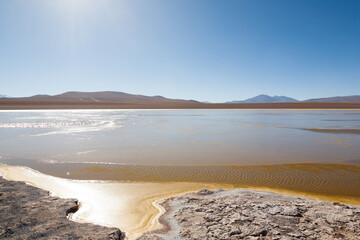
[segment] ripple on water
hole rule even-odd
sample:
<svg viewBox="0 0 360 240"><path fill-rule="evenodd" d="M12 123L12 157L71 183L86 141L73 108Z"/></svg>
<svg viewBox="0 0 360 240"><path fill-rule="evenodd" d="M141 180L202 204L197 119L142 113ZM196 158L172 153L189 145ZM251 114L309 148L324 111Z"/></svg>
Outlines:
<svg viewBox="0 0 360 240"><path fill-rule="evenodd" d="M205 183L228 184L240 187L251 187L283 189L293 191L318 194L346 196L360 198L360 164L321 164L315 163L261 165L230 166L172 166L124 164L108 163L94 163L90 162L82 163L63 163L59 162L47 163L36 161L25 160L20 162L15 162L12 160L1 159L6 164L25 165L44 173L59 177L84 180L109 180L135 182L188 182Z"/></svg>
<svg viewBox="0 0 360 240"><path fill-rule="evenodd" d="M360 197L360 165L331 164L287 164L265 165L241 166L159 166L112 164L99 163L97 164L78 164L77 170L72 173L71 178L90 179L99 179L131 181L172 182L193 182L220 183L251 186L286 189L296 191L323 194L351 196L354 197Z"/></svg>

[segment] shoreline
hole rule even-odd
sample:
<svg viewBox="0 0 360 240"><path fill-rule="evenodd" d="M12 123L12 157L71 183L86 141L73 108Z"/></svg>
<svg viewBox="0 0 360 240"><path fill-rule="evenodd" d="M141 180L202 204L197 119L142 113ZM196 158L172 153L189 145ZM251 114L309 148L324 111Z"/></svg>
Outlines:
<svg viewBox="0 0 360 240"><path fill-rule="evenodd" d="M312 201L322 201L350 203L360 205L360 199L352 199L347 198L341 199L341 196L323 196L319 195L285 190L246 186L240 186L225 184L176 183L128 183L118 182L75 180L63 179L43 174L35 170L25 167L17 167L0 164L0 174L9 180L24 181L42 189L50 191L60 197L66 197L77 198L81 204L78 212L72 216L72 220L79 222L88 222L102 225L110 227L117 227L126 232L129 239L136 239L146 233L162 229L163 223L162 217L169 215L168 209L163 205L171 199L194 193L204 188L211 189L220 189L237 189L241 187L241 191L255 191L259 192L266 191L270 194L291 197L305 197L311 199L320 199ZM116 211L120 213L115 216L127 219L128 216L134 215L134 211L139 211L136 218L129 219L130 225L121 225L121 223L113 223L102 221L110 213ZM105 204L110 206L104 209L104 199L111 193L113 195L128 195L131 191L136 191L129 201L120 200L114 196ZM95 194L101 194L99 201L90 198ZM83 187L89 193L78 193ZM147 194L138 194L147 190ZM158 191L162 194L153 194ZM60 185L55 184L60 181ZM123 189L118 187L123 185ZM132 224L137 226L130 226Z"/></svg>
<svg viewBox="0 0 360 240"><path fill-rule="evenodd" d="M205 187L213 189L222 187L227 188L231 187L225 184L173 183L144 183L83 181L64 179L43 174L39 172L26 167L11 166L0 164L0 173L5 179L15 181L22 181L50 192L62 198L77 198L81 205L78 211L72 215L72 220L83 223L91 223L109 227L116 227L125 232L129 240L136 239L146 232L154 230L162 226L157 220L160 216L159 210L160 206L154 205L154 201L170 198L170 197L200 190Z"/></svg>
<svg viewBox="0 0 360 240"><path fill-rule="evenodd" d="M335 202L328 202L288 195L281 195L268 192L243 189L223 190L219 189L214 191L204 189L197 192L173 197L161 203L167 212L161 216L160 221L166 227L155 231L144 234L139 240L192 239L244 239L251 240L260 239L347 239L356 240L360 233L359 225L360 221L360 206L347 205Z"/></svg>
<svg viewBox="0 0 360 240"><path fill-rule="evenodd" d="M103 239L124 240L126 235L117 228L111 228L89 223L78 223L70 220L70 216L79 210L79 204L76 199L62 198L54 196L49 192L22 182L9 181L0 176L0 210L1 214L0 229L0 238L9 239L88 239Z"/></svg>
<svg viewBox="0 0 360 240"><path fill-rule="evenodd" d="M360 109L360 103L327 103L303 102L281 103L199 103L187 103L165 102L151 103L153 102L97 102L65 101L33 101L11 100L0 100L0 110L49 110L82 109L155 109L207 109L296 109L300 110L313 109L334 110L339 109L344 109L349 110Z"/></svg>

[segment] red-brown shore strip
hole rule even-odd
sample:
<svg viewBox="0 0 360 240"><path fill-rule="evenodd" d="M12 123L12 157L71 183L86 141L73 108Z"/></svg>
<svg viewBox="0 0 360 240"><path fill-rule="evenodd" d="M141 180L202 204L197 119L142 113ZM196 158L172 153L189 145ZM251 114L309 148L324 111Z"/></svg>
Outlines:
<svg viewBox="0 0 360 240"><path fill-rule="evenodd" d="M10 100L2 99L0 102L0 110L23 110L56 109L360 109L360 103L319 103L303 102L281 103L219 103L181 102L103 102L93 102L71 101L34 101Z"/></svg>

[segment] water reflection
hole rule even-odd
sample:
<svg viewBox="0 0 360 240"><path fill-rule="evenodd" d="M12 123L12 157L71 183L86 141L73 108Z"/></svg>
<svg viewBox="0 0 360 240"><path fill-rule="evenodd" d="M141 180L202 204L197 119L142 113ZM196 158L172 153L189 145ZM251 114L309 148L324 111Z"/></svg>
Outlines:
<svg viewBox="0 0 360 240"><path fill-rule="evenodd" d="M9 158L36 159L66 162L106 162L136 164L187 164L216 165L231 164L236 165L286 163L291 162L341 162L348 159L356 159L360 154L360 124L357 110L104 110L68 111L0 111L0 156ZM341 139L351 137L351 141ZM331 135L335 139L328 139Z"/></svg>

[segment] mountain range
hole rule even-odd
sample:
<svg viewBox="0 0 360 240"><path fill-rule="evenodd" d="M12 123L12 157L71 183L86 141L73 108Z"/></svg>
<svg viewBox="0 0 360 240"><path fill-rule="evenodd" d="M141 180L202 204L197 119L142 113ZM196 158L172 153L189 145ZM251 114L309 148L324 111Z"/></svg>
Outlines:
<svg viewBox="0 0 360 240"><path fill-rule="evenodd" d="M341 103L360 103L360 95L354 95L350 96L341 96L325 98L321 98L305 100L305 102L324 102Z"/></svg>
<svg viewBox="0 0 360 240"><path fill-rule="evenodd" d="M226 103L281 103L300 102L299 100L285 96L270 96L263 94L262 94L255 97L244 100L237 100ZM302 101L303 102L312 102L321 103L319 102L328 103L360 103L360 95L354 95L352 96L341 96L325 98L318 98L310 99Z"/></svg>
<svg viewBox="0 0 360 240"><path fill-rule="evenodd" d="M107 91L97 92L80 92L72 91L56 95L37 95L29 97L19 97L15 98L4 95L0 95L0 102L9 101L24 101L43 102L48 101L64 102L105 103L201 103L194 100L173 99L160 96L148 96L124 93L124 92ZM262 94L252 98L241 100L237 100L225 103L287 103L302 102L325 103L360 103L360 95L331 97L327 98L315 98L302 101L286 96L271 96ZM204 104L212 104L209 102L201 102Z"/></svg>
<svg viewBox="0 0 360 240"><path fill-rule="evenodd" d="M163 102L174 103L198 102L193 100L172 99L159 96L149 96L130 94L122 92L109 91L95 92L78 92L73 91L55 95L35 95L30 97L8 98L0 99L0 100L23 101L43 101L72 102L102 102L125 103L140 103L144 102L157 103Z"/></svg>
<svg viewBox="0 0 360 240"><path fill-rule="evenodd" d="M226 103L271 103L288 102L295 102L299 101L297 100L296 99L284 96L271 96L273 97L263 94L262 94L255 97L244 100L237 100L229 102Z"/></svg>

